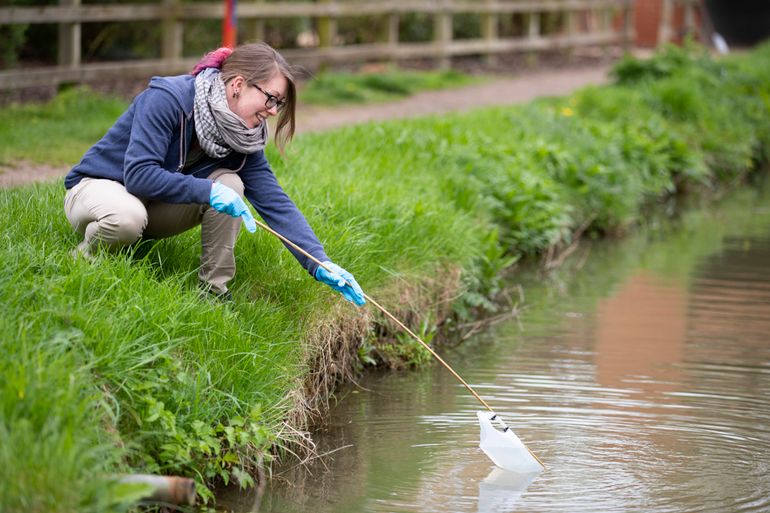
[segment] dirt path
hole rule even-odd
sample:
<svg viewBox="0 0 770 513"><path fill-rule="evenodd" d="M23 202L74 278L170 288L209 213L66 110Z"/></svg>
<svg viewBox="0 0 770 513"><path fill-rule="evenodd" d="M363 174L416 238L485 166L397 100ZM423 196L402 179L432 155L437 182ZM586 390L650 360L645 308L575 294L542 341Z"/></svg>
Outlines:
<svg viewBox="0 0 770 513"><path fill-rule="evenodd" d="M361 106L350 106L334 108L304 107L298 113L298 133L315 132L375 120L398 119L458 111L465 111L484 106L507 105L527 102L539 97L565 95L581 87L588 85L606 83L608 66L593 66L589 68L579 69L536 71L520 76L498 78L488 83L456 89L422 92L408 98L393 102Z"/></svg>
<svg viewBox="0 0 770 513"><path fill-rule="evenodd" d="M34 182L52 180L63 177L68 171L70 166L61 167L26 163L22 162L12 166L0 165L0 188L6 188L19 186Z"/></svg>
<svg viewBox="0 0 770 513"><path fill-rule="evenodd" d="M606 83L608 66L594 65L589 67L558 70L538 70L510 77L501 77L484 84L449 90L423 92L402 100L386 103L360 106L328 107L301 106L298 110L298 133L317 132L375 120L399 119L467 110L484 106L505 105L528 102L538 97L564 95L586 85ZM20 163L12 167L0 166L0 188L17 186L32 182L57 179L65 175L70 166L60 167Z"/></svg>

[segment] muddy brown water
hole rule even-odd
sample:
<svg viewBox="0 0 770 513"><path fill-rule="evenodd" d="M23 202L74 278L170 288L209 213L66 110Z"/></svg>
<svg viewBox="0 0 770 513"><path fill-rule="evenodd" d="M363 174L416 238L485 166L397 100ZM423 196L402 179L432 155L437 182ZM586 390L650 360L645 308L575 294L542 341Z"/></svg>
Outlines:
<svg viewBox="0 0 770 513"><path fill-rule="evenodd" d="M438 365L424 371L372 375L345 392L331 415L329 426L315 435L320 450L328 455L306 467L281 467L262 498L254 492L222 492L218 508L242 512L598 512L770 512L770 189L764 192L742 191L713 207L690 210L673 225L641 233L620 242L586 244L561 269L547 276L533 270L520 272L526 307L522 315L444 354L447 360L487 400L549 468L538 476L521 476L496 469L478 447L477 401Z"/></svg>

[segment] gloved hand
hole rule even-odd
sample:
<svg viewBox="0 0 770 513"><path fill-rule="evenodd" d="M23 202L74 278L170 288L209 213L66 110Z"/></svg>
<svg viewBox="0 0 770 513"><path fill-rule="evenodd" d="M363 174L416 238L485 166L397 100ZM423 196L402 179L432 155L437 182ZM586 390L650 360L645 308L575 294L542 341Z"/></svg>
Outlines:
<svg viewBox="0 0 770 513"><path fill-rule="evenodd" d="M361 288L353 276L349 272L337 265L329 261L322 263L332 271L331 273L321 266L318 267L315 273L315 279L324 283L336 290L342 293L345 299L361 307L366 302Z"/></svg>
<svg viewBox="0 0 770 513"><path fill-rule="evenodd" d="M225 185L218 182L213 182L210 195L210 203L213 208L222 213L228 214L233 217L242 217L247 230L253 234L256 230L256 223L253 216L243 200L235 191Z"/></svg>

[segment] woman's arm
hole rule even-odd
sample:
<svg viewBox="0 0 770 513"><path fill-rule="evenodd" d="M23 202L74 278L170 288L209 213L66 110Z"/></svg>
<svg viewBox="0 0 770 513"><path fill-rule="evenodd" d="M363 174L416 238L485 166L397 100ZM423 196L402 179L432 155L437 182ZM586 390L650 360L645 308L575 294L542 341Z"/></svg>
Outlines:
<svg viewBox="0 0 770 513"><path fill-rule="evenodd" d="M243 170L239 173L244 183L246 197L271 228L293 242L319 260L324 262L329 260L322 245L314 233L303 215L281 187L272 171L262 150L248 158ZM292 248L287 246L292 253L302 266L314 277L318 265Z"/></svg>

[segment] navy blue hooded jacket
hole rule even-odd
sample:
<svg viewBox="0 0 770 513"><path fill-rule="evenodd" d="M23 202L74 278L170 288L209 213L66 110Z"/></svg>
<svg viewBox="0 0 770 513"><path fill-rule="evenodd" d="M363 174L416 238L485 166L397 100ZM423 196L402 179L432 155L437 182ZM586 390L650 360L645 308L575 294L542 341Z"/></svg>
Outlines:
<svg viewBox="0 0 770 513"><path fill-rule="evenodd" d="M172 77L153 77L148 88L138 95L127 110L99 142L89 149L79 163L71 169L65 179L65 188L70 189L86 177L114 180L123 184L130 193L140 198L171 203L209 203L212 181L206 178L217 169L224 168L235 170L245 185L245 196L269 226L321 261L329 260L323 248L302 214L281 187L272 171L263 151L248 155L233 152L221 159L204 157L191 166L184 167L194 132L193 102L195 77L191 75ZM318 265L303 255L289 248L300 263L313 276Z"/></svg>

